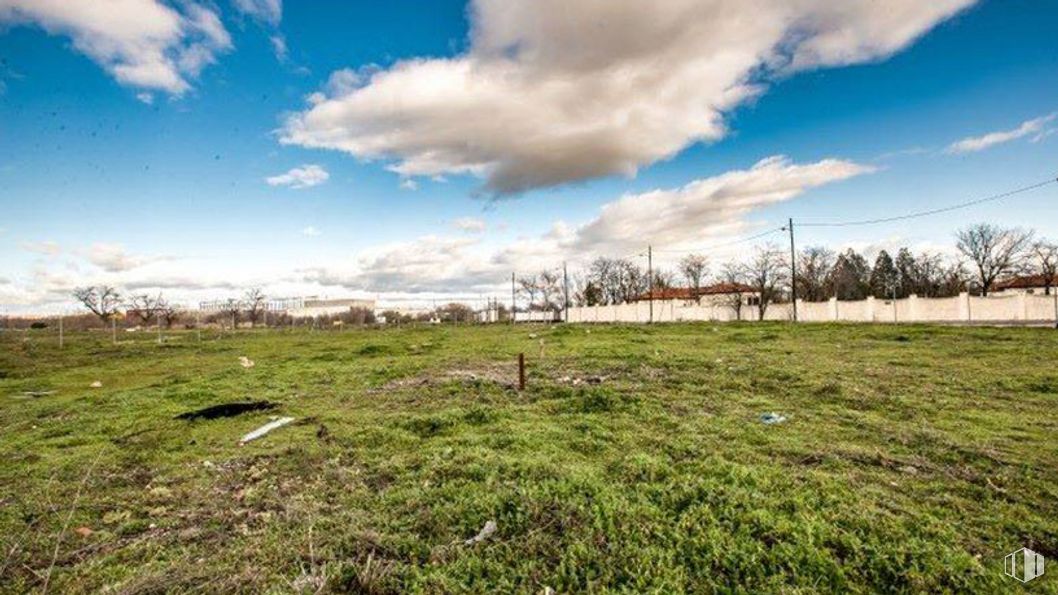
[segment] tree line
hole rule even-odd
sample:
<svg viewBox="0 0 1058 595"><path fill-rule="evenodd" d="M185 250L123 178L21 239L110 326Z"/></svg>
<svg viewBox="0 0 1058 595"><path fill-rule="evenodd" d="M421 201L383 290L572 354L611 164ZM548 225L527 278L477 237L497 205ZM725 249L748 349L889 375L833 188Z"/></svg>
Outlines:
<svg viewBox="0 0 1058 595"><path fill-rule="evenodd" d="M747 259L726 261L713 272L708 254L686 254L673 269L645 270L641 264L627 258L596 257L585 268L570 275L569 306L615 305L648 298L650 290L661 296L664 290L681 285L699 296L706 285L723 284L725 291L720 298L739 311L746 304L745 295L751 293L758 316L762 319L769 304L789 300L796 286L797 297L806 301L859 300L869 297L901 300L913 294L922 297L953 297L964 291L987 296L999 281L1019 275L1039 274L1046 294L1050 295L1058 267L1058 244L1035 237L1034 231L980 223L956 231L954 256L928 251L916 253L904 246L893 253L881 249L871 263L862 253L851 248L838 252L824 246L807 246L797 252L793 268L789 252L772 243L756 247ZM518 278L517 290L529 310L558 312L567 304L562 275L551 269Z"/></svg>

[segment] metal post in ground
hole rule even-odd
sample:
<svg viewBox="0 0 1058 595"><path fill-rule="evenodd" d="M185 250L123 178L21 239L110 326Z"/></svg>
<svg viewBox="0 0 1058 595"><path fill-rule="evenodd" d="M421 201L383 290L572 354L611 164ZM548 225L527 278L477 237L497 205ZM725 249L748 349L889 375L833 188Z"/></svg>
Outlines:
<svg viewBox="0 0 1058 595"><path fill-rule="evenodd" d="M652 246L648 245L648 291L649 313L649 323L653 323L653 303L654 283L654 279L652 267Z"/></svg>

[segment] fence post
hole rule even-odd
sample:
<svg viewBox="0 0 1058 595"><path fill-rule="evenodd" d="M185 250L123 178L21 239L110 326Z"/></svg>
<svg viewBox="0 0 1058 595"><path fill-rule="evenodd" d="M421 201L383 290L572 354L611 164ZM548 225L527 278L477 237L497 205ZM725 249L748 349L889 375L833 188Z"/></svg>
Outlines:
<svg viewBox="0 0 1058 595"><path fill-rule="evenodd" d="M526 383L525 360L524 353L519 353L518 358L518 374L519 372L518 386L520 391L524 391Z"/></svg>

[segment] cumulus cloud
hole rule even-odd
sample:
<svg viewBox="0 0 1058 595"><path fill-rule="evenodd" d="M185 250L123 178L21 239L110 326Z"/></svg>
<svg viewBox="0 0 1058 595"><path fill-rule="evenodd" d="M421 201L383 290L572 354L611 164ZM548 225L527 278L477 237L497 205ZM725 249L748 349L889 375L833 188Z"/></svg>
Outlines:
<svg viewBox="0 0 1058 595"><path fill-rule="evenodd" d="M413 241L380 246L364 254L351 267L319 267L305 272L304 281L370 291L483 291L494 286L514 270L536 270L544 266L555 266L564 260L581 263L597 255L624 256L651 243L658 247L693 248L742 231L749 212L797 197L810 189L872 172L874 168L845 160L829 159L799 165L782 156L774 156L760 161L748 169L731 171L692 182L681 187L626 195L602 206L597 216L576 227L560 221L538 237L524 238L494 250L485 250L479 238L426 236Z"/></svg>
<svg viewBox="0 0 1058 595"><path fill-rule="evenodd" d="M307 109L289 116L279 133L281 143L343 151L359 158L388 160L390 168L404 176L467 174L483 177L486 191L500 195L613 174L632 176L641 167L672 156L692 143L717 140L727 134L723 114L763 92L770 80L803 70L880 60L903 48L936 25L971 4L975 0L912 0L868 1L672 0L661 3L612 0L475 0L471 7L471 45L465 54L449 59L411 59L374 71L343 71L344 85L329 84L309 98Z"/></svg>
<svg viewBox="0 0 1058 595"><path fill-rule="evenodd" d="M309 237L316 237L321 235L321 233L318 229L313 226L308 226L301 230L302 235Z"/></svg>
<svg viewBox="0 0 1058 595"><path fill-rule="evenodd" d="M108 272L121 272L134 269L154 260L149 258L129 254L122 245L113 243L95 243L89 247L85 255L88 261Z"/></svg>
<svg viewBox="0 0 1058 595"><path fill-rule="evenodd" d="M307 164L300 167L296 167L283 174L269 177L264 180L271 186L284 186L295 189L300 189L309 188L323 183L329 179L329 173L319 165Z"/></svg>
<svg viewBox="0 0 1058 595"><path fill-rule="evenodd" d="M1044 128L1058 116L1058 112L1022 122L1017 128L1009 130L992 132L981 136L964 138L949 145L945 152L951 154L960 154L980 151L998 145L1031 135L1041 138L1049 133Z"/></svg>
<svg viewBox="0 0 1058 595"><path fill-rule="evenodd" d="M555 222L549 229L505 243L486 242L484 234L451 232L450 236L430 235L412 240L369 247L353 255L324 260L305 270L278 269L274 261L255 261L203 259L164 259L131 255L118 244L97 244L81 254L97 267L63 268L61 259L39 259L35 273L24 285L13 284L0 293L0 303L44 303L48 300L69 301L69 290L78 285L105 283L130 291L164 290L173 300L185 300L190 295L223 295L247 286L276 286L277 277L287 295L309 295L337 287L352 291L388 294L478 295L504 291L512 271L535 271L569 261L572 270L598 255L624 257L641 252L647 243L655 245L655 265L672 266L665 259L666 250L699 250L754 228L753 213L795 198L815 188L873 172L872 167L839 158L798 164L783 156L772 156L749 167L699 179L678 187L622 195L601 206L595 216L579 223ZM458 229L474 232L484 225L479 219L467 218L451 222ZM709 255L724 259L729 255L711 250Z"/></svg>
<svg viewBox="0 0 1058 595"><path fill-rule="evenodd" d="M72 38L74 48L91 58L122 84L180 95L190 88L189 78L196 78L204 66L215 62L217 53L229 50L232 46L231 38L214 10L193 2L180 3L173 6L156 0L111 0L107 2L73 2L62 0L0 0L0 23L35 24L51 34Z"/></svg>
<svg viewBox="0 0 1058 595"><path fill-rule="evenodd" d="M455 228L468 233L481 233L485 231L486 227L486 222L480 218L468 217L456 218L452 223Z"/></svg>
<svg viewBox="0 0 1058 595"><path fill-rule="evenodd" d="M237 10L241 13L249 16L272 26L276 26L280 23L282 15L282 0L234 0L234 4Z"/></svg>
<svg viewBox="0 0 1058 595"><path fill-rule="evenodd" d="M33 242L23 242L21 245L22 249L31 252L47 256L54 256L60 254L62 250L60 245L56 242L48 240L47 241Z"/></svg>

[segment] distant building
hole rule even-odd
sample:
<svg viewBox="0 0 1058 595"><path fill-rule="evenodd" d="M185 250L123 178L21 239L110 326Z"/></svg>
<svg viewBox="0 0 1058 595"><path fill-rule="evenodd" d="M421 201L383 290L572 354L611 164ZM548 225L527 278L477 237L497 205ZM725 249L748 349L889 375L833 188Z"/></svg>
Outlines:
<svg viewBox="0 0 1058 595"><path fill-rule="evenodd" d="M683 287L674 287L654 290L638 296L634 301L661 301L676 300L684 302L684 305L727 305L736 296L740 296L744 305L756 305L759 301L759 294L752 286L735 283L719 283L699 288Z"/></svg>
<svg viewBox="0 0 1058 595"><path fill-rule="evenodd" d="M287 314L296 318L301 317L308 317L325 316L341 314L356 309L363 309L373 312L375 308L375 300L365 299L321 299L314 296L303 298L299 306L285 310Z"/></svg>
<svg viewBox="0 0 1058 595"><path fill-rule="evenodd" d="M1010 293L1041 294L1045 294L1049 285L1051 291L1058 287L1058 276L1053 277L1048 285L1045 275L1041 274L1037 275L1020 276L997 282L992 291Z"/></svg>
<svg viewBox="0 0 1058 595"><path fill-rule="evenodd" d="M344 313L354 309L365 309L373 312L375 308L375 301L367 299L325 299L315 296L295 297L277 298L266 300L263 308L268 312L280 314L284 313L297 318L335 315ZM199 309L204 312L217 312L226 310L231 302L225 299L200 302ZM246 308L247 304L242 300L237 301L240 308Z"/></svg>

